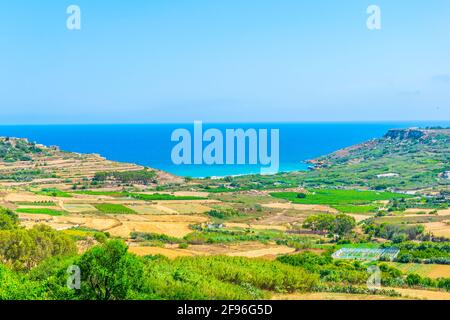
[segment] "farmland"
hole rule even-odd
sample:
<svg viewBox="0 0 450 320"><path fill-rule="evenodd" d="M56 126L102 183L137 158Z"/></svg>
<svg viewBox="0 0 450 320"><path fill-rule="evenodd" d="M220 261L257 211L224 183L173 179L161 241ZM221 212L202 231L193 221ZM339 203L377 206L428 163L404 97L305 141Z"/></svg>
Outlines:
<svg viewBox="0 0 450 320"><path fill-rule="evenodd" d="M317 180L321 176L336 177L336 170L344 171L356 162L346 163L352 152L329 156L316 171L262 176L231 177L220 179L182 179L154 169L106 160L96 155L81 155L39 145L22 147L22 151L8 155L8 163L0 161L0 172L5 178L0 181L0 274L6 274L15 284L16 292L6 292L0 283L0 297L60 299L101 299L85 286L79 293L65 290L64 268L77 262L87 272L94 272L99 255L111 261L104 269L113 274L125 265L131 279L126 290L114 293L116 299L399 299L447 298L450 290L448 233L450 217L445 182L412 192L404 192L403 186L421 184L429 180L425 175L413 183L409 180L397 188L382 188L373 184L384 181L369 178L367 173L353 176L352 185L336 182L333 178ZM366 287L370 266L378 266L382 273L382 289L375 292ZM393 142L386 138L381 143L391 151ZM16 179L19 170L22 174L33 171L27 178ZM25 250L15 251L14 240L23 245ZM435 144L432 148L436 157L442 157ZM48 278L46 270L53 270L56 276ZM360 146L358 156L369 151ZM47 292L38 289L50 287L58 289ZM383 158L370 157L368 162ZM108 258L113 251L115 259Z"/></svg>

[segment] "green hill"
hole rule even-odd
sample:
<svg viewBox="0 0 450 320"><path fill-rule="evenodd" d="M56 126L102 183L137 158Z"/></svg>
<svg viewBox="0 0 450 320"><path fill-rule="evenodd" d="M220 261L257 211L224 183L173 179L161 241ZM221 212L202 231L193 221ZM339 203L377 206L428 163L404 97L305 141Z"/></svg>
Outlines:
<svg viewBox="0 0 450 320"><path fill-rule="evenodd" d="M34 155L43 153L43 149L38 146L34 143L32 143L25 139L9 138L0 138L0 161L6 162L27 161L32 161Z"/></svg>
<svg viewBox="0 0 450 320"><path fill-rule="evenodd" d="M406 190L411 189L418 189L434 187L445 189L450 185L450 129L425 129L412 128L408 129L393 129L381 138L372 140L337 151L331 154L310 161L314 166L314 170L304 175L305 184L320 184L347 185L351 184L367 186L374 189L385 189L390 188Z"/></svg>

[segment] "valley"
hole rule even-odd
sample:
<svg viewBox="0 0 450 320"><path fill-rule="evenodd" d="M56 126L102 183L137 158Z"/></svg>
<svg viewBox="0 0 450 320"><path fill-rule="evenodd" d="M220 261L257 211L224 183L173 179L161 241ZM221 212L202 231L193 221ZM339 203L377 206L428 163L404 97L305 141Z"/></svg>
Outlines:
<svg viewBox="0 0 450 320"><path fill-rule="evenodd" d="M450 181L447 177L450 167L450 131L446 129L406 129L389 131L384 137L344 149L311 161L314 166L310 171L230 177L215 179L181 178L159 170L136 165L109 161L98 155L76 154L14 138L0 138L0 248L0 275L32 287L54 286L54 290L38 294L45 299L99 299L87 287L78 291L66 291L62 270L73 263L84 265L86 273L94 261L86 260L91 254L111 255L115 250L145 278L144 286L135 283L116 295L116 299L212 299L258 299L262 298L305 299L406 299L447 298L450 287L450 214L449 207ZM350 260L332 258L332 254L341 248L359 248L363 249L396 248L399 252L394 261ZM377 293L365 287L372 264L382 271L382 286ZM0 296L26 294L27 288L19 286L16 293L7 292L3 283L0 287ZM44 245L45 241L36 241L40 236L53 245ZM123 277L136 277L124 271ZM211 269L204 275L205 266ZM207 282L213 287L206 290ZM114 273L113 263L109 272Z"/></svg>

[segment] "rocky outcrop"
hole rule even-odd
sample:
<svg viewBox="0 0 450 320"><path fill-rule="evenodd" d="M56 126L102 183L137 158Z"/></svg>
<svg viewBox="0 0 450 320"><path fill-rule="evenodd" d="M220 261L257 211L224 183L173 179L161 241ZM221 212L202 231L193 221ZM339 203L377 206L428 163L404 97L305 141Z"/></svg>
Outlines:
<svg viewBox="0 0 450 320"><path fill-rule="evenodd" d="M384 136L385 139L398 140L430 140L435 138L439 136L449 138L450 136L450 129L443 128L437 129L425 128L427 129L417 128L408 128L406 129L392 129L387 132Z"/></svg>
<svg viewBox="0 0 450 320"><path fill-rule="evenodd" d="M419 129L412 128L410 129L392 129L387 132L384 137L384 138L393 139L397 139L402 140L409 139L416 140L421 138L427 134L423 130Z"/></svg>

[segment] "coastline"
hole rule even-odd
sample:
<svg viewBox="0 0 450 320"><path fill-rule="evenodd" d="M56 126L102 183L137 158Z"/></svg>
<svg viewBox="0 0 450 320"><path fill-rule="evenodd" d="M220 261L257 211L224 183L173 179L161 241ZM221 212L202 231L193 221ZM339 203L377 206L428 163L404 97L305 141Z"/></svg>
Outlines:
<svg viewBox="0 0 450 320"><path fill-rule="evenodd" d="M201 178L259 174L261 169L257 166L219 165L211 167L206 165L200 166L191 165L179 167L171 162L171 150L175 144L171 142L170 137L174 129L180 128L180 124L156 124L138 125L78 125L0 126L0 136L13 136L27 139L48 146L58 146L63 150L69 150L74 153L93 154L99 154L111 161L126 163L132 163L165 171L181 177L190 177ZM310 165L307 161L368 140L381 137L390 129L394 127L404 127L415 124L400 122L378 123L371 123L275 123L206 124L204 128L215 127L221 130L231 126L245 128L280 128L280 163L279 172L289 172L307 170ZM423 126L435 124L431 123L414 123ZM447 120L440 123L448 123Z"/></svg>

